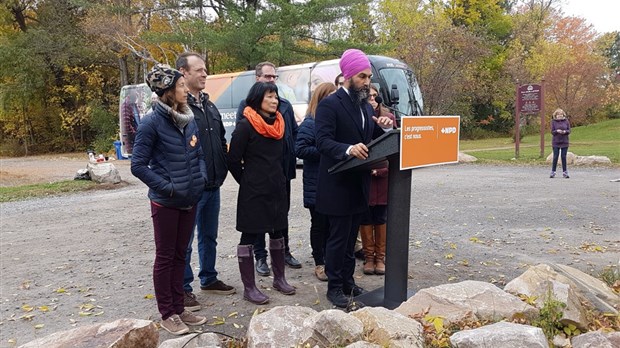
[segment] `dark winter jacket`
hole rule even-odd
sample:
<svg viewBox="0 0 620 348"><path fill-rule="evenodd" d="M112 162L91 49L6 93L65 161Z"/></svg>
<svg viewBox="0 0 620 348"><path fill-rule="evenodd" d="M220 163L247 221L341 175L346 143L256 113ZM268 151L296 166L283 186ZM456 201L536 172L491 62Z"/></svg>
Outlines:
<svg viewBox="0 0 620 348"><path fill-rule="evenodd" d="M227 156L227 147L225 135L225 129L223 125L222 118L217 108L209 99L209 95L201 92L199 97L200 101L196 100L191 94L188 94L188 103L194 115L199 132L201 146L204 154L208 180L206 188L211 189L219 188L223 184L228 172L226 156Z"/></svg>
<svg viewBox="0 0 620 348"><path fill-rule="evenodd" d="M293 180L296 176L296 166L295 145L295 141L298 131L298 126L295 117L294 111L290 102L283 98L279 98L279 103L278 110L283 116L285 123L285 132L283 146L284 146L283 165L284 172L287 180ZM237 122L241 121L244 118L243 111L247 105L246 105L245 99L240 102L237 112L236 118Z"/></svg>
<svg viewBox="0 0 620 348"><path fill-rule="evenodd" d="M551 123L551 132L553 136L552 141L552 146L561 148L568 147L569 145L570 124L567 118L563 119L553 119ZM563 134L558 133L557 130L563 130L567 132Z"/></svg>
<svg viewBox="0 0 620 348"><path fill-rule="evenodd" d="M298 131L295 147L296 156L303 160L303 198L304 208L315 207L316 197L316 191L320 154L316 146L315 133L315 119L308 115L301 124Z"/></svg>
<svg viewBox="0 0 620 348"><path fill-rule="evenodd" d="M236 127L232 134L228 156L228 164L229 170L239 185L239 189L237 201L236 230L245 233L266 233L287 228L288 201L286 187L287 181L282 168L283 145L284 139L276 139L264 137L257 132L246 118L236 123ZM274 118L266 119L268 123L273 124Z"/></svg>
<svg viewBox="0 0 620 348"><path fill-rule="evenodd" d="M157 103L153 112L143 118L138 129L131 160L131 172L149 187L148 197L154 202L166 207L179 208L187 208L193 206L201 196L207 182L204 158L201 147L196 123L192 120L185 126L183 133L178 129L165 109Z"/></svg>

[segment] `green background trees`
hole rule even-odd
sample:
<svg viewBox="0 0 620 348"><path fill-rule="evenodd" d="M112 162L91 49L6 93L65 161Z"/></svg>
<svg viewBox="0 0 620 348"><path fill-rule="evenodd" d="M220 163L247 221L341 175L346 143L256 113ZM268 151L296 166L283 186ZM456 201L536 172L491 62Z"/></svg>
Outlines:
<svg viewBox="0 0 620 348"><path fill-rule="evenodd" d="M173 64L176 55L189 49L205 55L209 74L245 70L266 59L282 65L336 58L348 47L359 47L368 53L388 55L405 61L416 73L424 95L426 114L462 114L463 136L477 137L493 134L509 134L513 126L515 84L544 81L546 89L546 111L562 106L576 126L620 115L620 32L598 33L582 19L563 16L559 0L378 0L369 2L357 0L161 0L4 0L0 6L0 153L16 155L49 152L82 150L93 146L99 151L109 151L118 132L118 95L121 85L141 83L146 70L156 62ZM536 123L538 118L532 117L527 122Z"/></svg>

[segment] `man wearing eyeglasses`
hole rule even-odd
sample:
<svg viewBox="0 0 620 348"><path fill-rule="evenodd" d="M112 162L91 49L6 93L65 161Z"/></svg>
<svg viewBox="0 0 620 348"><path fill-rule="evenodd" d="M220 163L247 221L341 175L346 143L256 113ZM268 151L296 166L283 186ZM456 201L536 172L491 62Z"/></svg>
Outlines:
<svg viewBox="0 0 620 348"><path fill-rule="evenodd" d="M296 170L295 141L297 135L298 127L292 106L289 101L279 96L279 103L278 110L282 115L285 122L284 147L284 158L283 163L284 173L287 180L288 210L290 206L291 180L296 177ZM270 276L270 269L266 261L267 253L264 235L263 238L258 238L254 248L254 254L256 261L256 271L260 276ZM275 84L278 77L274 63L269 62L262 62L256 65L256 81ZM301 263L290 254L288 229L282 231L285 241L285 261L288 266L292 268L302 268ZM246 106L245 99L241 101L237 111L236 120L239 121L243 118L243 111Z"/></svg>

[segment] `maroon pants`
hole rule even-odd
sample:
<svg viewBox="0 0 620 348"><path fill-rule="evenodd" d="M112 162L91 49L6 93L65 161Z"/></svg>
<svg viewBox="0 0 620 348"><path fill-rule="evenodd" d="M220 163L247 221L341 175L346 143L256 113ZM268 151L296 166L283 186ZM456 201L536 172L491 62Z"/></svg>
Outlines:
<svg viewBox="0 0 620 348"><path fill-rule="evenodd" d="M193 230L196 211L195 207L189 210L184 210L160 206L151 202L151 207L154 230L154 236L156 247L156 254L153 272L153 278L156 300L163 321L174 314L181 314L184 310L184 298L183 283L186 252L190 237Z"/></svg>

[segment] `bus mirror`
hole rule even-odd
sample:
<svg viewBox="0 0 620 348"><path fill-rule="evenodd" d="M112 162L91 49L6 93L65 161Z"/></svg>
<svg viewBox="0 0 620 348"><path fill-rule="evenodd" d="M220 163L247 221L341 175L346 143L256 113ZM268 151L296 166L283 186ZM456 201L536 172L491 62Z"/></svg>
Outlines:
<svg viewBox="0 0 620 348"><path fill-rule="evenodd" d="M395 105L399 103L399 92L396 84L392 84L390 94L390 101L392 105Z"/></svg>

